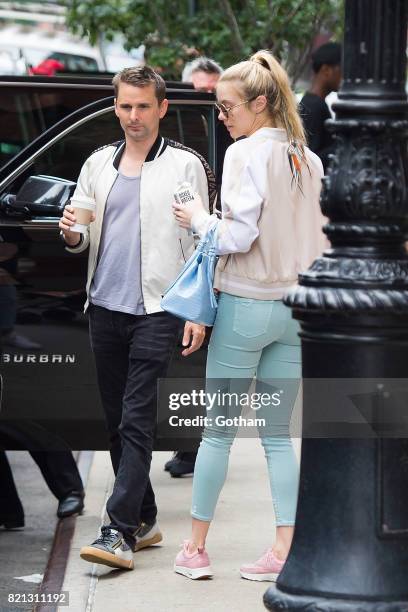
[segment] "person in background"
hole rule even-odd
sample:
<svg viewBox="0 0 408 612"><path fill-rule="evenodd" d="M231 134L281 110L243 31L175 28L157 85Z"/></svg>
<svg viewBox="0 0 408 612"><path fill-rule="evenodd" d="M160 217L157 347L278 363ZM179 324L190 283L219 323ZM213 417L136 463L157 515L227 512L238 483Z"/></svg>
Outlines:
<svg viewBox="0 0 408 612"><path fill-rule="evenodd" d="M220 65L212 59L205 57L200 57L185 65L182 75L182 81L186 83L192 83L195 89L202 92L210 93L214 93L218 81L223 71ZM164 469L169 472L172 477L176 478L186 476L193 474L197 454L197 450L189 451L177 450L174 454L172 458L165 463ZM218 137L230 140L227 131L223 125L219 124L217 131ZM221 176L222 167L217 170L217 176Z"/></svg>
<svg viewBox="0 0 408 612"><path fill-rule="evenodd" d="M39 468L49 489L58 500L57 516L62 519L75 514L81 514L84 507L84 493L82 481L76 464L71 452L67 451L29 451L32 457ZM17 491L11 469L5 452L0 449L0 482L2 494L2 502L0 510L0 525L7 529L22 529L25 523L23 507Z"/></svg>
<svg viewBox="0 0 408 612"><path fill-rule="evenodd" d="M202 55L191 62L187 63L183 70L182 77L182 82L187 83L193 83L194 89L201 92L214 93L218 81L223 71L222 67L215 61Z"/></svg>
<svg viewBox="0 0 408 612"><path fill-rule="evenodd" d="M45 430L37 423L29 421L23 424L11 423L4 420L0 425L0 485L1 493L0 516L0 525L7 529L24 528L24 510L17 491L10 466L4 448L12 448L18 451L28 451L40 470L45 481L50 491L58 500L57 514L58 518L64 518L76 514L81 514L84 508L84 500L85 494L81 477L75 460L71 451L62 440Z"/></svg>
<svg viewBox="0 0 408 612"><path fill-rule="evenodd" d="M215 93L217 83L223 72L222 68L215 60L202 56L187 64L184 69L182 75L182 82L187 83L192 83L195 90L205 93ZM228 146L233 142L228 132L223 123L218 122L216 129L216 139L220 150L225 151ZM216 178L217 188L220 188L223 165L223 155L217 155Z"/></svg>
<svg viewBox="0 0 408 612"><path fill-rule="evenodd" d="M75 460L69 448L51 434L47 434L45 442L41 435L36 438L37 426L31 422L28 430L21 424L16 423L12 424L4 420L0 425L0 447L30 451L32 457L39 467L50 490L59 501L57 512L59 518L81 513L84 507L84 495L83 484ZM17 278L18 262L18 249L14 243L0 242L0 362L7 347L20 350L41 350L41 344L16 331L18 304L18 296L17 287L19 283ZM24 524L24 511L15 486L11 470L5 452L0 450L0 489L1 493L0 514L0 526L7 528L22 528ZM61 446L61 451L50 450L49 442L52 447Z"/></svg>
<svg viewBox="0 0 408 612"><path fill-rule="evenodd" d="M227 150L224 163L221 196L222 219L207 213L198 196L187 206L173 205L176 219L182 228L191 228L202 238L210 228L216 227L215 251L220 255L215 274L214 289L218 291L218 309L208 350L206 377L206 390L217 393L220 382L227 398L247 392L255 376L258 391L268 394L283 379L293 379L287 386L293 396L262 407L257 413L262 422L258 427L267 463L277 526L275 541L257 561L241 566L241 577L251 580L274 580L284 565L292 540L297 502L298 470L290 436L289 425L301 369L299 325L283 302L286 292L297 284L298 274L307 269L315 258L321 254L326 244L322 228L325 222L318 203L323 173L321 160L305 146L305 135L287 73L268 51L259 51L248 60L228 68L219 79L216 92L218 116L236 141ZM211 577L212 573L205 544L218 499L226 478L230 450L239 426L219 424L217 416L240 417L242 404L225 405L220 401L213 406L198 452L194 475L191 512L192 533L175 560L174 571L192 579ZM245 527L237 527L236 534L244 543ZM249 520L243 508L243 520Z"/></svg>
<svg viewBox="0 0 408 612"><path fill-rule="evenodd" d="M56 73L66 70L65 65L60 61L56 59L51 57L52 58L47 58L34 67L31 67L28 71L30 75L34 75L55 76Z"/></svg>
<svg viewBox="0 0 408 612"><path fill-rule="evenodd" d="M14 243L2 242L0 245L0 346L8 346L19 349L26 350L33 350L42 349L41 344L16 331L17 312L18 296L16 287L19 283L15 276L17 272L18 264L18 248Z"/></svg>
<svg viewBox="0 0 408 612"><path fill-rule="evenodd" d="M305 93L300 104L300 110L307 136L309 148L321 158L325 172L329 162L329 155L334 149L334 141L332 136L325 126L325 121L331 118L331 114L325 99L331 92L338 92L342 76L341 67L341 59L342 49L340 43L330 42L319 47L312 55L312 67L314 75L312 82L311 89Z"/></svg>

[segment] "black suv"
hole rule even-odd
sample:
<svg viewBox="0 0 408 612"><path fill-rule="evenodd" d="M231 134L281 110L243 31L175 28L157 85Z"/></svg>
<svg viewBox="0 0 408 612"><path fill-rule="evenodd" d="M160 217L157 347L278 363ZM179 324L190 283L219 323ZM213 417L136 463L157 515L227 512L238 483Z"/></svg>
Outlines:
<svg viewBox="0 0 408 612"><path fill-rule="evenodd" d="M3 114L0 132L0 150L3 162L0 168L0 329L11 331L3 336L0 381L0 425L3 432L14 422L38 435L56 434L75 449L106 449L107 442L89 343L87 316L83 314L87 253L75 256L68 253L59 238L58 221L66 201L73 189L83 162L90 153L99 147L122 138L122 132L113 111L112 88L107 78L60 78L0 77L0 105ZM186 86L168 84L169 110L161 125L161 133L200 152L214 169L220 166L228 141L218 130L212 95L197 92ZM178 350L171 365L169 377L203 377L206 351L202 350L186 359L180 358ZM37 197L32 185L38 185L42 180L51 184L49 197ZM164 441L155 448L176 448L174 441Z"/></svg>

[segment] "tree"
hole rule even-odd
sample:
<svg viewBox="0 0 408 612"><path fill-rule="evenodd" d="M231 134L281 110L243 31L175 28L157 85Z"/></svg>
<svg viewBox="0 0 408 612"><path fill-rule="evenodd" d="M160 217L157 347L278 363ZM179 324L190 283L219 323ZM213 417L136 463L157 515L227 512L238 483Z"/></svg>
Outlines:
<svg viewBox="0 0 408 612"><path fill-rule="evenodd" d="M335 32L341 28L343 0L251 0L198 0L194 2L186 0L171 1L167 0L65 0L69 27L75 32L96 41L101 32L110 39L116 33L124 34L128 49L145 43L147 60L168 78L179 78L185 62L200 54L208 55L226 66L245 58L251 53L262 48L270 49L285 65L295 83L308 61L315 36L323 30Z"/></svg>

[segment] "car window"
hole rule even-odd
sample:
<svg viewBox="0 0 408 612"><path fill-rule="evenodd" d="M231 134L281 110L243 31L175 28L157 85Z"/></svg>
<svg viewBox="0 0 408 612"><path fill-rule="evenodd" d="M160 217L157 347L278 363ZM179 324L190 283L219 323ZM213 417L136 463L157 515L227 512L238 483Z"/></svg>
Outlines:
<svg viewBox="0 0 408 612"><path fill-rule="evenodd" d="M193 149L199 153L212 165L212 160L209 151L209 127L210 113L209 108L195 108L191 109L182 106L178 107L170 108L167 114L161 122L161 131L162 135L177 141Z"/></svg>
<svg viewBox="0 0 408 612"><path fill-rule="evenodd" d="M47 129L63 118L77 109L105 96L99 89L84 88L68 89L58 88L30 87L28 91L18 87L0 88L0 113L1 117L0 132L0 166L5 163ZM110 90L107 90L105 95L109 96Z"/></svg>
<svg viewBox="0 0 408 612"><path fill-rule="evenodd" d="M121 139L123 133L113 111L92 119L74 129L68 134L59 140L36 159L30 170L31 175L45 174L76 181L83 163L92 152L105 145Z"/></svg>
<svg viewBox="0 0 408 612"><path fill-rule="evenodd" d="M98 148L110 143L123 139L123 134L113 109L101 115L93 117L70 132L52 145L36 158L34 162L21 174L8 191L15 193L28 176L43 174L59 177L69 180L76 181L83 163L88 156ZM198 106L192 109L181 105L172 105L169 110L161 125L161 134L184 144L200 153L213 165L210 140L208 136L211 117L210 106Z"/></svg>
<svg viewBox="0 0 408 612"><path fill-rule="evenodd" d="M65 71L72 72L98 72L98 65L95 59L89 57L76 55L67 53L58 52L54 52L49 55L49 59L54 59L60 62L63 66Z"/></svg>

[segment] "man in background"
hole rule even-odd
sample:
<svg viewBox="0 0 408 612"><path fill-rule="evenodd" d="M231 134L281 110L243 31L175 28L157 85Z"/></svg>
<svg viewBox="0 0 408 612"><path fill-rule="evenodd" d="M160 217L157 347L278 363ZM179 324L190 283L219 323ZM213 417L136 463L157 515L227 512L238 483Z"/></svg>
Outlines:
<svg viewBox="0 0 408 612"><path fill-rule="evenodd" d="M341 80L341 44L333 42L329 42L319 47L312 55L312 66L314 74L310 90L306 92L301 101L301 114L307 134L309 148L321 158L325 170L326 172L329 161L329 155L334 149L334 141L332 136L325 126L325 121L331 118L331 114L325 99L331 92L338 91Z"/></svg>
<svg viewBox="0 0 408 612"><path fill-rule="evenodd" d="M182 82L187 83L192 83L195 90L205 93L211 93L215 94L218 81L223 71L222 67L214 60L205 56L201 56L190 62L185 65L182 75ZM225 151L228 146L233 142L229 134L222 121L216 121L217 142L220 150ZM217 156L216 169L216 176L217 188L220 190L223 165L223 155Z"/></svg>
<svg viewBox="0 0 408 612"><path fill-rule="evenodd" d="M182 82L187 83L192 83L195 90L207 93L215 93L217 83L223 71L220 65L212 59L202 56L186 64L183 70L182 77ZM174 478L186 476L193 474L197 452L197 448L192 451L184 451L180 450L176 451L171 459L166 462L164 469ZM218 138L230 138L224 126L221 122L217 122ZM216 172L217 176L217 184L219 184L222 171L222 167L218 167Z"/></svg>
<svg viewBox="0 0 408 612"><path fill-rule="evenodd" d="M211 93L215 92L216 85L223 71L220 65L215 61L204 56L197 58L185 65L182 75L182 82L187 83L192 83L195 90L202 92Z"/></svg>

